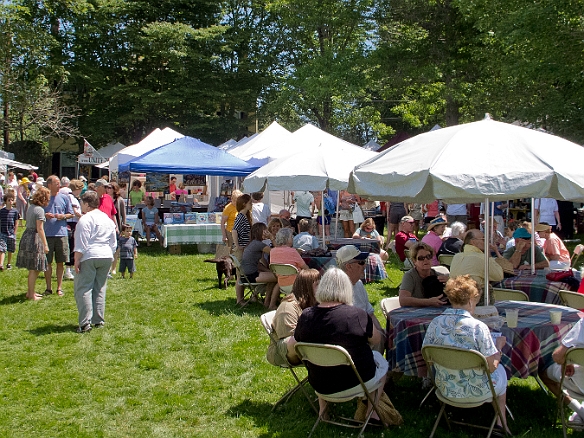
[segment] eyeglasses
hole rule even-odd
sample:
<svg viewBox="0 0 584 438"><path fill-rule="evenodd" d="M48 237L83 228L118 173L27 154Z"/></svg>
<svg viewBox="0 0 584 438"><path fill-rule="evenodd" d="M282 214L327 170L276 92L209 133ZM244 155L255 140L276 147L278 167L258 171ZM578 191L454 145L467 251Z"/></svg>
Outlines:
<svg viewBox="0 0 584 438"><path fill-rule="evenodd" d="M365 265L366 262L363 260L359 261L355 261L350 264L357 264L362 266Z"/></svg>
<svg viewBox="0 0 584 438"><path fill-rule="evenodd" d="M431 260L433 258L432 254L429 254L425 256L418 256L417 259L418 261Z"/></svg>

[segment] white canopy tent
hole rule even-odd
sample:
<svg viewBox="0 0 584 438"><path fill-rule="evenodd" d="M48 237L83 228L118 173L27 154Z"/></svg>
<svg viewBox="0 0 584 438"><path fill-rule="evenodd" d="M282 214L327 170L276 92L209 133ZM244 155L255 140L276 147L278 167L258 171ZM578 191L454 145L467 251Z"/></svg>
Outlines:
<svg viewBox="0 0 584 438"><path fill-rule="evenodd" d="M289 138L292 134L275 121L263 131L252 138L247 139L244 143L239 143L235 146L229 149L228 152L245 161L256 160L261 160L264 164L273 159L273 155L267 151L272 151Z"/></svg>
<svg viewBox="0 0 584 438"><path fill-rule="evenodd" d="M372 199L422 203L440 199L453 203L484 201L487 206L489 202L520 198L546 197L571 201L584 201L584 174L581 170L581 164L584 160L584 147L556 136L488 119L482 121L453 126L421 134L396 145L372 159L357 166L351 174L349 182L349 191ZM488 247L490 227L485 227L485 254L488 254ZM489 223L489 209L485 209L485 221ZM532 267L534 264L534 252L532 248ZM485 273L489 269L485 259Z"/></svg>
<svg viewBox="0 0 584 438"><path fill-rule="evenodd" d="M28 164L5 158L0 157L0 166L5 166L27 170L37 170L38 168L39 167Z"/></svg>

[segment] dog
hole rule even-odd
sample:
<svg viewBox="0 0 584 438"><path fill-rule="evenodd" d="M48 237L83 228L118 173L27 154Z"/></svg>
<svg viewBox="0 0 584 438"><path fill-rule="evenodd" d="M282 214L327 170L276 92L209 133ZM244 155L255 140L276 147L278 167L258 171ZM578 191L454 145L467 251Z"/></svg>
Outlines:
<svg viewBox="0 0 584 438"><path fill-rule="evenodd" d="M228 285L228 281L232 279L235 275L235 268L232 260L229 256L225 256L217 259L208 259L203 262L216 263L216 269L218 278L218 282L219 288L227 289ZM223 275L226 277L223 280Z"/></svg>

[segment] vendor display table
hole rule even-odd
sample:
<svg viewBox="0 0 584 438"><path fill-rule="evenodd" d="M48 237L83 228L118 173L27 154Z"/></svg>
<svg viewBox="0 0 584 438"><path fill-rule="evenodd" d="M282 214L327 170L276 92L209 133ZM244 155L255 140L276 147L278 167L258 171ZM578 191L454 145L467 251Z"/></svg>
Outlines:
<svg viewBox="0 0 584 438"><path fill-rule="evenodd" d="M161 226L161 233L164 239L164 246L166 247L171 245L204 243L211 244L223 244L223 238L220 224L169 224Z"/></svg>
<svg viewBox="0 0 584 438"><path fill-rule="evenodd" d="M505 309L519 309L518 327L510 329L506 324L499 330L506 339L506 344L503 348L501 361L509 378L514 377L525 378L549 367L553 362L551 355L555 348L559 346L559 342L581 317L579 311L566 307L539 303L512 301L503 301L495 303L500 315L505 316ZM389 312L387 323L388 341L387 356L391 369L396 369L410 376L426 377L427 373L426 364L422 356L421 349L427 328L432 320L443 312L446 307L440 308L426 307L422 308L402 307ZM555 326L550 321L549 310L562 310L562 322Z"/></svg>

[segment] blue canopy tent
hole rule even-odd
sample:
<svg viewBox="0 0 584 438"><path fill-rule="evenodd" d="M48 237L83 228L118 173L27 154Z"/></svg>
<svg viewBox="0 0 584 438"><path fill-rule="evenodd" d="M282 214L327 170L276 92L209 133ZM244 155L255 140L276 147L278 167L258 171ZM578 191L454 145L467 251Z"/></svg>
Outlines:
<svg viewBox="0 0 584 438"><path fill-rule="evenodd" d="M119 166L120 171L169 173L176 174L190 174L224 176L246 176L260 167L254 166L222 150L191 137L182 137L148 152Z"/></svg>

